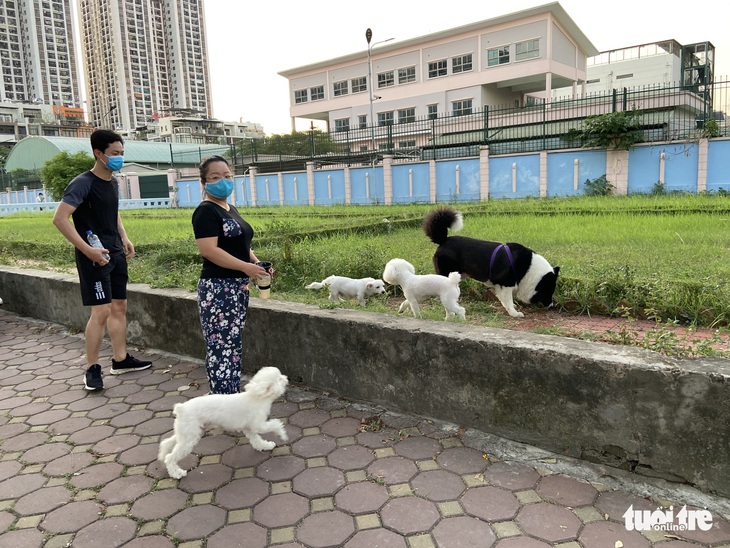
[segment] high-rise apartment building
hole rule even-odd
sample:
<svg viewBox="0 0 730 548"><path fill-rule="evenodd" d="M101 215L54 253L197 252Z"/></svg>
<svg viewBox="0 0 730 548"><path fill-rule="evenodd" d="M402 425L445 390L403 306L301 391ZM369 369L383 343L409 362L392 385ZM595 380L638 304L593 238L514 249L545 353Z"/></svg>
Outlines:
<svg viewBox="0 0 730 548"><path fill-rule="evenodd" d="M92 125L130 132L154 119L180 112L193 112L212 117L210 88L203 0L79 0L79 13L82 41L88 115Z"/></svg>
<svg viewBox="0 0 730 548"><path fill-rule="evenodd" d="M34 102L51 104L61 107L81 107L78 79L71 4L68 0L6 0L0 3L0 71L2 75L2 84L0 88L0 101Z"/></svg>

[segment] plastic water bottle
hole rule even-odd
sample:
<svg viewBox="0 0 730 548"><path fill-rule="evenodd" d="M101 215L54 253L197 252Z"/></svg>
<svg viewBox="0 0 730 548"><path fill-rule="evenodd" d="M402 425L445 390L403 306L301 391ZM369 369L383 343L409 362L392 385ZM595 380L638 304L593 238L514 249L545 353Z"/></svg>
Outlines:
<svg viewBox="0 0 730 548"><path fill-rule="evenodd" d="M90 230L87 230L86 235L87 233L87 241L92 247L101 248L103 249L104 247L99 238L99 237ZM103 257L106 261L110 261L110 257L108 253L103 253Z"/></svg>

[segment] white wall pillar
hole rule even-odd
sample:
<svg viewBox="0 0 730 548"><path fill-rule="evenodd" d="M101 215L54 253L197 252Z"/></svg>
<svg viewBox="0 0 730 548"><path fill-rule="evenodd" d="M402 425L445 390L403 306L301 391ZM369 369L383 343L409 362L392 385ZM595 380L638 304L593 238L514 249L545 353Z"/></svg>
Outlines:
<svg viewBox="0 0 730 548"><path fill-rule="evenodd" d="M383 172L384 194L384 203L388 205L392 204L393 192L393 184L392 171L393 155L383 155Z"/></svg>
<svg viewBox="0 0 730 548"><path fill-rule="evenodd" d="M489 199L489 146L480 146L479 161L479 177L480 199L481 200L485 201Z"/></svg>
<svg viewBox="0 0 730 548"><path fill-rule="evenodd" d="M179 206L178 197L178 191L176 183L177 175L177 171L174 169L167 169L167 178L169 194L170 201L170 205L172 208L176 208Z"/></svg>
<svg viewBox="0 0 730 548"><path fill-rule="evenodd" d="M547 151L540 151L540 171L539 190L539 194L541 198L547 197L548 193L548 173Z"/></svg>
<svg viewBox="0 0 730 548"><path fill-rule="evenodd" d="M708 162L709 140L705 138L699 139L698 152L698 163L697 186L697 194L706 191L707 187L707 166Z"/></svg>
<svg viewBox="0 0 730 548"><path fill-rule="evenodd" d="M129 172L125 174L127 178L127 183L129 190L129 199L141 199L139 175L134 172Z"/></svg>
<svg viewBox="0 0 730 548"><path fill-rule="evenodd" d="M307 179L308 199L308 203L310 206L315 204L314 179L314 162L306 162Z"/></svg>
<svg viewBox="0 0 730 548"><path fill-rule="evenodd" d="M616 190L616 195L628 195L628 150L622 150L608 149L606 156L606 179L612 184Z"/></svg>
<svg viewBox="0 0 730 548"><path fill-rule="evenodd" d="M251 166L249 169L249 176L251 191L251 206L254 207L257 205L257 201L256 178L257 170L256 166Z"/></svg>
<svg viewBox="0 0 730 548"><path fill-rule="evenodd" d="M429 199L430 203L436 203L437 187L437 181L436 160L429 160Z"/></svg>
<svg viewBox="0 0 730 548"><path fill-rule="evenodd" d="M347 165L344 169L344 175L345 197L345 204L351 204L352 193L351 182L351 170Z"/></svg>

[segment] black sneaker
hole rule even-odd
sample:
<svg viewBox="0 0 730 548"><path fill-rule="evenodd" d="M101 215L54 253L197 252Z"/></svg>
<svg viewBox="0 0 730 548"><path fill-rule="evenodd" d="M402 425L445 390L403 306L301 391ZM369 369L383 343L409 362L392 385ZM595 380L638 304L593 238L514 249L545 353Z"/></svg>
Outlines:
<svg viewBox="0 0 730 548"><path fill-rule="evenodd" d="M152 365L152 361L144 361L133 357L128 352L124 360L117 362L112 357L110 373L116 375L133 371L138 371L146 369Z"/></svg>
<svg viewBox="0 0 730 548"><path fill-rule="evenodd" d="M95 364L88 368L84 376L84 386L87 391L95 391L102 390L104 387L102 377L102 370L100 364Z"/></svg>

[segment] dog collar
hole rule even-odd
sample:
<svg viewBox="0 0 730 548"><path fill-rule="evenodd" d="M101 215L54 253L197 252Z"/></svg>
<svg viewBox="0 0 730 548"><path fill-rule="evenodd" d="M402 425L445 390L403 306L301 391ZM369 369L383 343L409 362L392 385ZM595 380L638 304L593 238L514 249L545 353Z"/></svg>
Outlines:
<svg viewBox="0 0 730 548"><path fill-rule="evenodd" d="M507 255L510 265L512 269L513 273L515 273L515 268L513 256L509 247L505 244L499 244L494 250L491 256L489 268L490 272L490 277L495 261L496 257L500 249L504 249Z"/></svg>

